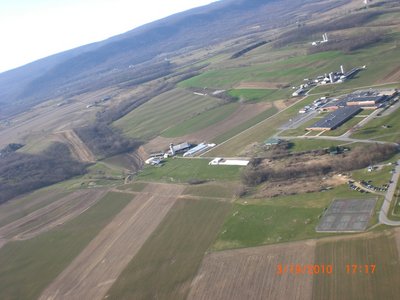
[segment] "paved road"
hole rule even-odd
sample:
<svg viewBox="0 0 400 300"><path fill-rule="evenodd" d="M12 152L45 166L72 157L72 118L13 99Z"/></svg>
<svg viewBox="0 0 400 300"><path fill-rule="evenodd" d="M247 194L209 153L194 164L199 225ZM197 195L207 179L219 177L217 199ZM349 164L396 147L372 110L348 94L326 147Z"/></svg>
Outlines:
<svg viewBox="0 0 400 300"><path fill-rule="evenodd" d="M338 136L277 136L277 138L288 139L313 139L330 140L348 142L370 143L385 144L398 144L390 142L379 141L368 139L358 139L346 137Z"/></svg>
<svg viewBox="0 0 400 300"><path fill-rule="evenodd" d="M385 198L379 214L379 221L381 224L385 224L391 226L400 226L400 221L395 221L389 220L387 216L390 208L391 201L393 201L393 200L397 185L400 175L400 159L399 159L396 166L395 171L391 179L392 183L390 183L389 187L385 196Z"/></svg>

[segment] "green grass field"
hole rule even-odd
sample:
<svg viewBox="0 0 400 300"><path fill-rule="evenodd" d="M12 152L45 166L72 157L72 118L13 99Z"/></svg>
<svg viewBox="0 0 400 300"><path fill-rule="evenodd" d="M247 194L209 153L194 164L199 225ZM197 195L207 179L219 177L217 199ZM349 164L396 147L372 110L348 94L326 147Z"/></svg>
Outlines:
<svg viewBox="0 0 400 300"><path fill-rule="evenodd" d="M399 109L393 112L389 115L384 117L377 117L369 122L362 128L356 131L351 137L363 139L375 139L385 141L397 142L400 141L400 126ZM382 127L385 125L387 128Z"/></svg>
<svg viewBox="0 0 400 300"><path fill-rule="evenodd" d="M228 92L231 96L244 101L252 102L271 101L290 98L290 92L286 89L233 89Z"/></svg>
<svg viewBox="0 0 400 300"><path fill-rule="evenodd" d="M324 211L330 204L334 198L362 198L361 194L350 190L345 184L328 191L278 197L267 199L249 199L245 198L235 202L232 213L226 221L216 243L212 246L214 250L222 250L235 248L252 247L267 244L322 237L330 234L315 232L315 228Z"/></svg>
<svg viewBox="0 0 400 300"><path fill-rule="evenodd" d="M183 194L192 196L208 198L225 198L230 201L234 196L236 191L240 185L240 182L226 182L222 183L218 182L209 183L197 185L191 185L187 186Z"/></svg>
<svg viewBox="0 0 400 300"><path fill-rule="evenodd" d="M259 81L282 82L293 82L302 81L303 79L311 74L318 74L314 65L322 65L325 63L329 63L331 60L340 56L340 52L325 52L307 56L295 57L268 64L259 64L250 66L233 68L228 68L217 70L211 70L199 75L184 81L178 85L182 87L198 87L221 88L230 89L242 81ZM285 90L287 94L289 89Z"/></svg>
<svg viewBox="0 0 400 300"><path fill-rule="evenodd" d="M190 289L190 284L198 269L205 253L215 238L231 205L225 202L202 199L195 200L191 199L181 199L174 205L169 213L113 285L108 294L107 299L169 299L174 300L185 299Z"/></svg>
<svg viewBox="0 0 400 300"><path fill-rule="evenodd" d="M344 144L343 142L332 141L328 140L314 139L293 139L289 141L293 143L293 147L289 149L292 152L298 152L315 150L329 148L332 146L338 146ZM347 146L351 147L353 145L349 144Z"/></svg>
<svg viewBox="0 0 400 300"><path fill-rule="evenodd" d="M230 181L239 179L239 172L241 167L235 166L211 166L207 164L212 160L204 159L189 159L177 158L175 159L169 159L161 166L146 166L138 176L137 179L144 181L154 181L173 182L184 183L194 179L198 180L221 181Z"/></svg>
<svg viewBox="0 0 400 300"><path fill-rule="evenodd" d="M129 137L147 139L158 135L167 128L172 127L180 122L193 117L205 111L212 109L220 104L220 100L206 96L201 96L195 95L191 92L181 89L174 89L174 90L164 93L156 97L142 105L114 123L115 127L122 129L125 134Z"/></svg>
<svg viewBox="0 0 400 300"><path fill-rule="evenodd" d="M105 197L84 213L73 220L48 232L26 241L11 242L4 246L0 251L0 290L2 299L37 299L43 290L58 274L62 272L98 233L101 229L111 221L113 217L127 205L134 196L120 193L108 193Z"/></svg>
<svg viewBox="0 0 400 300"><path fill-rule="evenodd" d="M195 116L177 124L173 126L162 132L161 136L166 137L178 137L195 132L224 120L232 114L238 109L239 105L238 103L232 103L223 105L201 113Z"/></svg>
<svg viewBox="0 0 400 300"><path fill-rule="evenodd" d="M383 185L384 184L388 184L392 176L390 172L391 169L393 169L393 166L384 166L379 170L375 170L371 172L368 172L367 168L364 169L351 172L351 175L353 179L359 181L363 180L367 181L371 180L371 184L378 187Z"/></svg>
<svg viewBox="0 0 400 300"><path fill-rule="evenodd" d="M321 241L317 243L315 255L315 264L333 264L333 273L330 275L325 274L315 275L313 278L313 299L324 299L328 300L339 299L347 300L360 299L398 299L400 292L400 286L398 283L400 279L400 265L399 256L394 236L388 232L370 237L363 237L351 239L331 241ZM346 265L358 265L354 273L352 267L350 267L350 273ZM375 271L372 275L370 265L375 265ZM367 270L365 265L368 265Z"/></svg>

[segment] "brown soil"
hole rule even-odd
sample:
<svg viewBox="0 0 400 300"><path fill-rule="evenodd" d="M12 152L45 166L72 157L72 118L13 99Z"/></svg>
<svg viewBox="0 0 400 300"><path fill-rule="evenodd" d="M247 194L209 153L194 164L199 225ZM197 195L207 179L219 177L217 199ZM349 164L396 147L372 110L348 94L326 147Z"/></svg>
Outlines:
<svg viewBox="0 0 400 300"><path fill-rule="evenodd" d="M395 82L400 81L400 66L397 66L388 74L379 82L385 83L386 82Z"/></svg>
<svg viewBox="0 0 400 300"><path fill-rule="evenodd" d="M64 197L17 220L0 228L0 238L19 240L24 240L32 238L42 233L50 230L76 217L85 211L97 202L107 191L98 189L99 190L79 190Z"/></svg>
<svg viewBox="0 0 400 300"><path fill-rule="evenodd" d="M64 130L66 131L61 131L56 133L56 137L57 135L62 141L66 142L70 150L74 156L75 157L79 160L85 162L93 162L96 160L94 155L73 130Z"/></svg>
<svg viewBox="0 0 400 300"><path fill-rule="evenodd" d="M291 180L282 181L274 182L269 182L262 184L261 188L257 190L255 197L269 198L278 196L300 194L312 192L317 192L327 188L332 188L343 184L347 182L347 177L340 177L335 175L333 176L322 177L315 177L299 178Z"/></svg>
<svg viewBox="0 0 400 300"><path fill-rule="evenodd" d="M313 275L301 274L290 274L278 275L277 270L278 264L290 265L291 264L299 264L303 265L314 264L314 257L315 241L311 240L306 242L298 242L251 248L213 253L206 256L197 275L193 280L191 290L188 299L192 300L213 299L227 300L258 299L311 299L312 295L313 281Z"/></svg>
<svg viewBox="0 0 400 300"><path fill-rule="evenodd" d="M149 153L160 151L167 149L170 143L175 143L186 141L196 143L209 142L220 135L241 124L252 118L271 107L271 103L257 103L255 104L242 104L234 113L224 120L193 133L177 138L167 138L159 136L144 145L143 150L147 153L146 158Z"/></svg>
<svg viewBox="0 0 400 300"><path fill-rule="evenodd" d="M289 83L285 82L242 82L234 88L237 89L279 89L281 88L289 85Z"/></svg>
<svg viewBox="0 0 400 300"><path fill-rule="evenodd" d="M148 184L142 192L137 194L135 198L97 235L81 253L53 282L41 295L40 299L102 299L123 270L136 254L150 235L154 231L173 205L183 190L183 186L160 184Z"/></svg>

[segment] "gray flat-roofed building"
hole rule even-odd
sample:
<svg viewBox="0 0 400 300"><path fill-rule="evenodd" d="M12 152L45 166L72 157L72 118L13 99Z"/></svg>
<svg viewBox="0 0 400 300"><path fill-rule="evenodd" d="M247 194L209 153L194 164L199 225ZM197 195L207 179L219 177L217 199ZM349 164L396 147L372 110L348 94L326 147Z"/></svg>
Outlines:
<svg viewBox="0 0 400 300"><path fill-rule="evenodd" d="M330 113L327 116L321 120L318 121L311 126L305 129L310 130L320 130L318 131L327 130L332 130L338 127L346 122L350 119L355 115L359 113L362 109L360 107L356 106L350 106L346 107L340 108Z"/></svg>

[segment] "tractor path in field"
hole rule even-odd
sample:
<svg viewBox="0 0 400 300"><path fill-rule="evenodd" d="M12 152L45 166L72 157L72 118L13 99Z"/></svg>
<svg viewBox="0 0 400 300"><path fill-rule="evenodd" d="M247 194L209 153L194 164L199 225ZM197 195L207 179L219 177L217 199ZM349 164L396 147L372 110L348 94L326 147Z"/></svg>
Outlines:
<svg viewBox="0 0 400 300"><path fill-rule="evenodd" d="M60 131L55 133L56 138L60 139L61 141L66 142L70 150L75 157L81 161L86 162L92 162L96 161L96 159L94 155L91 151L85 144L78 136L75 132L74 130L63 130L65 131Z"/></svg>
<svg viewBox="0 0 400 300"><path fill-rule="evenodd" d="M147 239L160 223L166 215L184 189L184 186L161 184L148 184L142 192L137 194L131 202L105 227L60 275L48 286L39 299L89 299L93 300L102 299L124 269L140 249Z"/></svg>

